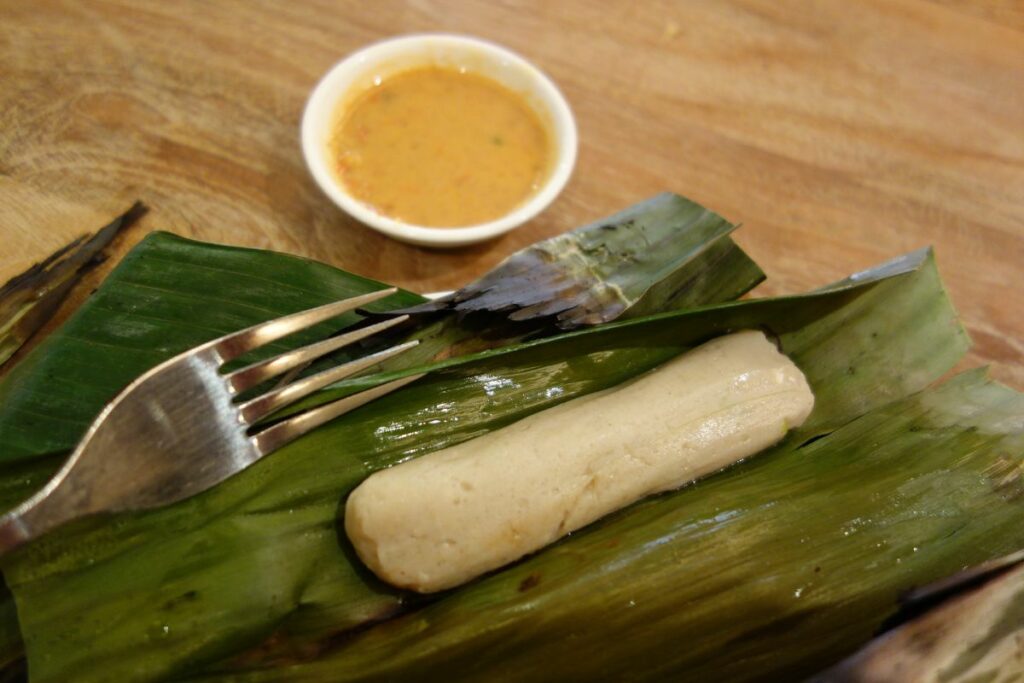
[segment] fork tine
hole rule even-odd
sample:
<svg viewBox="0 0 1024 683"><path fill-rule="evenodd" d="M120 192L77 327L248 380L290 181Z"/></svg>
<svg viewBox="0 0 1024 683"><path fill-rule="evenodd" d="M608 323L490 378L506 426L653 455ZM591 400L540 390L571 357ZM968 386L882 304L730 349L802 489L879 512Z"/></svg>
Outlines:
<svg viewBox="0 0 1024 683"><path fill-rule="evenodd" d="M225 375L229 387L235 392L245 391L271 378L289 370L305 364L322 356L408 320L408 314L390 319L347 333L326 339L279 355L269 359L255 363Z"/></svg>
<svg viewBox="0 0 1024 683"><path fill-rule="evenodd" d="M361 371L418 345L419 340L413 340L326 370L270 391L241 404L239 411L243 421L248 424L252 424L281 408L285 407L326 386Z"/></svg>
<svg viewBox="0 0 1024 683"><path fill-rule="evenodd" d="M389 382L353 395L342 398L297 415L267 428L253 437L254 444L261 455L266 455L276 450L313 429L352 410L402 387L423 377L427 373L421 373Z"/></svg>
<svg viewBox="0 0 1024 683"><path fill-rule="evenodd" d="M398 288L390 288L349 298L268 321L225 336L211 343L221 357L221 362L227 362L266 344L321 322L394 294Z"/></svg>

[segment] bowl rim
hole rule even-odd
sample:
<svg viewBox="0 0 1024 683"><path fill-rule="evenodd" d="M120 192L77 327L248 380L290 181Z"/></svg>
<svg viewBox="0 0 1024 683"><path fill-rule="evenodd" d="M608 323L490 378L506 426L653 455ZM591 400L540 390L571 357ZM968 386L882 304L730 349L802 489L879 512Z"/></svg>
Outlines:
<svg viewBox="0 0 1024 683"><path fill-rule="evenodd" d="M452 247L467 245L496 237L522 225L548 207L568 182L575 164L578 142L575 119L567 100L550 78L522 56L500 45L470 36L448 33L417 33L390 38L367 45L341 59L317 83L306 103L301 124L301 143L306 165L323 192L341 209L365 225L399 240L425 246ZM512 66L527 75L528 90L542 101L552 117L549 133L553 136L555 155L552 170L539 190L513 210L492 221L465 227L432 227L409 224L379 213L349 194L328 167L318 124L322 115L330 116L352 86L351 80L372 67L398 54L424 49L469 49L503 66Z"/></svg>

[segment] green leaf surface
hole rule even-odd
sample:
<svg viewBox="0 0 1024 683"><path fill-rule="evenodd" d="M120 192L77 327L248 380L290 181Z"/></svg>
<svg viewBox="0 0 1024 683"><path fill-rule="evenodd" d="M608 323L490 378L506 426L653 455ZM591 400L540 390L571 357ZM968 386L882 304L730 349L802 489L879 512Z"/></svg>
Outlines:
<svg viewBox="0 0 1024 683"><path fill-rule="evenodd" d="M550 681L581 680L764 681L799 680L849 652L853 645L869 638L904 590L1024 545L1021 468L1024 463L1024 395L994 383L975 370L936 388L882 406L804 447L791 442L695 486L633 506L508 569L337 644L308 663L251 670L247 675L210 675L202 680L274 681L383 680Z"/></svg>
<svg viewBox="0 0 1024 683"><path fill-rule="evenodd" d="M413 314L415 330L401 339L395 334L383 335L375 348L409 338L420 340L420 346L378 369L405 367L412 361L426 362L475 352L530 338L549 336L553 331L736 300L763 280L765 274L729 236L736 226L682 196L664 193L591 224L529 246L509 257L487 274L446 297L388 314Z"/></svg>
<svg viewBox="0 0 1024 683"><path fill-rule="evenodd" d="M198 243L165 233L152 233L132 251L86 304L0 383L0 464L72 449L100 408L130 381L163 360L217 336L294 311L383 288L383 284L309 260L271 252ZM763 279L763 273L728 236L735 226L685 198L665 193L600 222L528 247L523 254L540 250L555 256L569 242L582 245L564 265L550 260L546 278L532 290L519 283L515 295L553 299L565 292L587 291L587 287L621 292L627 299L630 314L695 306L737 299ZM535 321L532 325L496 331L495 319L465 321L461 315L417 320L403 334L423 343L400 359L403 365L511 343L528 334L539 337L557 330L557 318ZM266 348L261 357L323 337L359 319L348 314ZM424 302L423 297L402 291L367 308L379 312ZM605 310L598 301L583 300L580 307L606 321L624 312L617 298ZM349 357L344 351L329 360L337 363Z"/></svg>
<svg viewBox="0 0 1024 683"><path fill-rule="evenodd" d="M156 232L142 242L75 316L36 350L0 386L0 505L8 509L46 482L103 404L130 380L167 357L226 332L302 308L377 289L384 285L316 263L280 254L197 243ZM603 221L528 248L554 250L569 239L587 247L560 276L556 262L549 270L551 290L518 288L519 295L556 297L557 291L580 290L592 282L603 282L629 296L630 313L697 305L737 298L763 279L763 273L728 236L734 226L680 196L662 195ZM402 359L405 363L510 343L524 336L549 333L556 328L554 318L526 328L497 330L492 319L472 322L450 316L441 320L418 320L408 335L426 342ZM5 652L16 658L22 645L9 592L0 600ZM347 315L257 354L262 357L326 334L356 319ZM419 302L423 298L404 292L372 307L377 310ZM589 309L607 319L621 312ZM476 338L482 327L488 333L482 342Z"/></svg>
<svg viewBox="0 0 1024 683"><path fill-rule="evenodd" d="M887 625L891 629L879 635L865 647L839 664L808 679L806 683L853 683L896 680L935 681L943 683L1013 683L1024 678L1024 659L1021 655L1021 645L1024 641L1024 549L951 576L917 590L902 602L900 610Z"/></svg>
<svg viewBox="0 0 1024 683"><path fill-rule="evenodd" d="M32 675L35 680L142 680L211 671L232 672L338 654L354 631L385 632L391 625L373 626L411 608L410 597L381 584L357 564L338 532L337 512L343 496L371 472L407 458L471 438L559 402L619 383L710 337L735 328L765 326L779 335L785 350L807 374L818 399L812 418L785 442L792 446L840 427L856 417L924 387L954 364L968 344L927 252L917 252L885 268L882 282L870 274L811 295L743 302L628 321L437 363L425 379L322 428L205 494L166 509L105 520L86 520L58 531L5 560L4 569L17 600ZM602 567L640 551L629 544L602 546ZM459 609L461 596L480 589L469 586L442 597L431 610ZM564 563L564 555L545 551L530 562ZM580 601L588 584L581 583L579 593L561 595ZM576 535L558 546L563 553L577 541ZM717 538L717 547L729 548L728 535Z"/></svg>
<svg viewBox="0 0 1024 683"><path fill-rule="evenodd" d="M0 464L72 449L103 405L134 378L167 358L210 339L280 315L383 288L383 284L347 273L313 261L265 251L202 244L164 233L152 233L131 251L84 306L11 371L0 385ZM291 344L278 343L267 347L264 355L325 336L341 325L355 322L359 317L351 313L290 338ZM374 304L379 310L421 302L423 297L405 291Z"/></svg>
<svg viewBox="0 0 1024 683"><path fill-rule="evenodd" d="M554 318L557 327L568 329L669 310L735 299L765 278L759 267L727 237L737 227L720 216L679 195L664 193L589 225L531 245L512 255L483 277L444 298L414 308L409 311L451 310L462 316L482 312L496 313L516 322Z"/></svg>
<svg viewBox="0 0 1024 683"><path fill-rule="evenodd" d="M0 672L9 668L16 663L20 664L24 656L23 642L18 623L15 603L13 597L5 583L0 588ZM0 681L5 680L2 673L0 673Z"/></svg>

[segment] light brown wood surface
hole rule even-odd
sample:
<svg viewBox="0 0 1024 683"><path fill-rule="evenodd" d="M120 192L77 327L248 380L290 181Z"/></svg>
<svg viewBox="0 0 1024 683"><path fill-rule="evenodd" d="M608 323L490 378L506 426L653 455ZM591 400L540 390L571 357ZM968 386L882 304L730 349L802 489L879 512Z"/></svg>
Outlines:
<svg viewBox="0 0 1024 683"><path fill-rule="evenodd" d="M117 246L122 252L149 230L164 229L205 240L288 251L421 291L457 287L532 241L581 225L662 190L677 191L744 225L736 238L770 274L759 294L802 291L924 244L935 244L942 273L977 345L968 363L999 361L998 377L1024 388L1024 4L1019 0L944 0L665 2L332 2L104 2L0 1L0 180L0 274L0 279L92 225L26 227L25 192L51 197L56 211L79 205L89 211L141 197L152 210ZM541 66L563 89L577 116L581 139L577 170L562 197L534 223L486 245L448 252L430 251L393 241L351 221L323 197L304 168L298 142L299 119L308 93L322 74L345 54L379 38L417 31L451 31L492 39L520 52ZM15 184L20 201L3 196Z"/></svg>

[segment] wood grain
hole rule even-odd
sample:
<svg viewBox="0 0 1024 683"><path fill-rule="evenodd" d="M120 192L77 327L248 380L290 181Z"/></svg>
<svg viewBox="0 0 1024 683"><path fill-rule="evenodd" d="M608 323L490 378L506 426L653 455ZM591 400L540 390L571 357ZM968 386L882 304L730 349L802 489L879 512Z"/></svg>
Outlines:
<svg viewBox="0 0 1024 683"><path fill-rule="evenodd" d="M738 239L771 276L760 294L805 290L926 243L936 245L941 269L977 346L967 363L998 362L997 376L1024 389L1024 126L1024 10L1018 1L867 0L852 6L843 0L694 2L249 2L75 2L1 0L0 5L0 176L56 198L53 205L97 206L128 195L142 198L152 210L119 249L129 248L146 230L164 229L206 240L289 251L421 291L454 287L480 274L516 248L579 225L664 189L680 192L745 225ZM563 196L535 222L493 243L452 252L429 251L389 240L343 216L318 190L304 168L298 144L298 123L306 97L317 80L335 61L368 42L400 33L440 30L472 34L504 44L534 60L557 81L574 107L582 139L577 170ZM57 234L34 234L0 201L0 268L46 256Z"/></svg>

